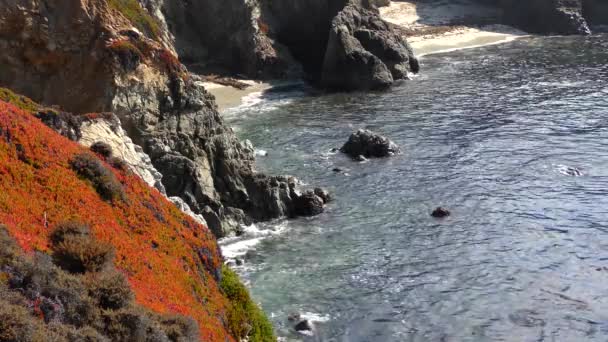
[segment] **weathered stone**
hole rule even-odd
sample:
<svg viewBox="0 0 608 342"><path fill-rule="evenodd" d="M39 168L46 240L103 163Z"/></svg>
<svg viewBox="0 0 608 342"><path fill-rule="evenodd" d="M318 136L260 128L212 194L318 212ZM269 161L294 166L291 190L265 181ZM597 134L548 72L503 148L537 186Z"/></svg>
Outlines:
<svg viewBox="0 0 608 342"><path fill-rule="evenodd" d="M387 138L367 130L361 129L351 135L348 140L341 149L342 152L351 156L356 160L358 160L359 156L368 157L387 157L399 152L400 150L396 144Z"/></svg>
<svg viewBox="0 0 608 342"><path fill-rule="evenodd" d="M400 35L396 34L386 22L382 20L377 12L353 5L348 5L333 19L323 64L321 82L325 87L352 90L360 89L364 90L388 88L395 80L407 78L407 72L418 72L419 66L410 46Z"/></svg>

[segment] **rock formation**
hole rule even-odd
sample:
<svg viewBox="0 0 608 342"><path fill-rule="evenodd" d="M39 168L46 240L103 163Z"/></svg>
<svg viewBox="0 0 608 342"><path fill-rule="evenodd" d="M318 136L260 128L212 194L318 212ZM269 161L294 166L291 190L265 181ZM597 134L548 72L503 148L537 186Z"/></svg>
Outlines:
<svg viewBox="0 0 608 342"><path fill-rule="evenodd" d="M321 83L326 87L344 89L379 89L386 88L393 84L394 80L405 79L409 71L418 72L419 66L411 48L401 36L393 32L390 26L378 16L377 12L353 5L348 5L333 19L330 31L322 69Z"/></svg>
<svg viewBox="0 0 608 342"><path fill-rule="evenodd" d="M308 198L316 204L315 198L301 196L296 180L289 177L270 177L254 171L254 149L238 141L231 128L224 124L211 95L207 93L196 75L191 74L183 67L166 41L167 33L133 27L127 15L101 1L82 2L76 1L50 5L40 1L11 0L0 5L0 45L5 51L0 57L0 85L7 86L44 103L58 105L77 114L92 112L114 112L131 141L123 140L131 155L142 163L141 175L150 182L158 179L157 169L162 175L162 183L168 196L182 198L195 213L205 216L208 222L220 222L211 228L220 237L235 230L239 223L297 215L296 203L299 207ZM121 131L110 129L116 122L86 124L83 132L78 132L81 121L72 118L63 121L51 115L57 129L89 143L104 136L109 139L122 139ZM150 164L141 152L150 156ZM142 16L148 15L141 7Z"/></svg>
<svg viewBox="0 0 608 342"><path fill-rule="evenodd" d="M340 151L354 158L361 156L369 158L370 157L388 157L400 151L399 147L392 141L385 137L368 130L361 129L351 135L348 140L343 146Z"/></svg>

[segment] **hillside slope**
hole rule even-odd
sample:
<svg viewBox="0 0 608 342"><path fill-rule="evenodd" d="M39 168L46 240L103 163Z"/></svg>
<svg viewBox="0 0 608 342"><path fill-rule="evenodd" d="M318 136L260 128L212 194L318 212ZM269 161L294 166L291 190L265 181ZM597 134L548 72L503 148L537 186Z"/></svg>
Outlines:
<svg viewBox="0 0 608 342"><path fill-rule="evenodd" d="M78 221L89 226L96 239L114 247L116 266L127 278L135 295L136 302L157 313L172 313L190 316L198 322L201 341L234 341L251 331L236 331L228 326L248 325L254 328L263 325L243 313L239 316L235 314L242 305L239 301L250 301L247 294L236 300L220 288L219 282L223 274L221 256L214 236L208 229L181 212L156 190L150 187L134 174L121 168L120 163L112 162L113 166L98 159L93 153L52 131L30 113L0 100L0 224L5 225L9 233L25 252L50 252L49 236L55 226L67 221ZM80 159L89 160L99 168L92 173L83 172L82 164L76 164ZM258 340L272 339L271 334Z"/></svg>

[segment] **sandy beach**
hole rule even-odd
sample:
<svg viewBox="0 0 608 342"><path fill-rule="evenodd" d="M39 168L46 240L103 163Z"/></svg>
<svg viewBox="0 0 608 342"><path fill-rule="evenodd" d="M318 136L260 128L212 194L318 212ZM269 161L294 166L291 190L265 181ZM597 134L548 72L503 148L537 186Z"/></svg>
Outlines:
<svg viewBox="0 0 608 342"><path fill-rule="evenodd" d="M458 0L448 1L444 0L426 1L393 1L390 6L380 8L381 15L384 20L397 26L399 32L403 34L414 49L415 54L419 57L427 55L508 42L528 34L508 26L495 24L500 14L495 8L482 6L469 0ZM205 88L215 96L220 112L242 104L242 98L250 94L265 91L273 86L269 83L265 83L248 80L240 80L250 86L244 89L238 89L233 87L205 81Z"/></svg>

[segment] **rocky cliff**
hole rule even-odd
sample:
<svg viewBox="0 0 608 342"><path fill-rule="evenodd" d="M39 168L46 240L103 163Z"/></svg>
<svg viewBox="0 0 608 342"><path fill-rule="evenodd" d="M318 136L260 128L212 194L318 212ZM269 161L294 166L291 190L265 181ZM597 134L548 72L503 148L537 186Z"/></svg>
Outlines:
<svg viewBox="0 0 608 342"><path fill-rule="evenodd" d="M213 97L207 93L196 75L192 74L180 63L172 45L173 33L162 29L173 21L156 18L135 1L88 1L70 0L53 2L10 0L0 4L0 47L4 48L0 58L0 83L45 104L55 104L75 114L94 112L113 112L132 143L142 148L134 153L148 154L152 167L162 174L158 188L165 188L167 195L180 197L197 214L203 215L216 235L223 236L237 229L238 224L286 216L290 217L309 213L319 202L304 195L298 188L298 180L288 177L269 177L255 171L253 148L238 141L231 128L225 125L216 108ZM149 172L144 178L158 178L159 174L145 165Z"/></svg>

